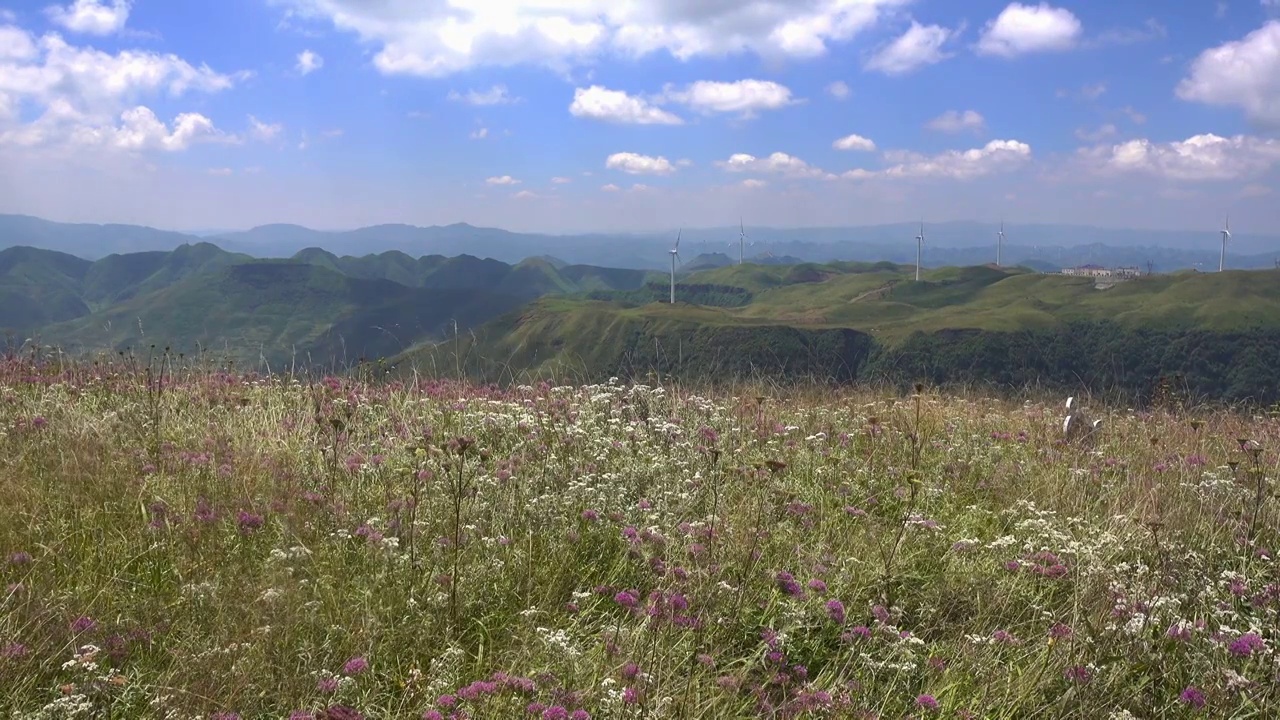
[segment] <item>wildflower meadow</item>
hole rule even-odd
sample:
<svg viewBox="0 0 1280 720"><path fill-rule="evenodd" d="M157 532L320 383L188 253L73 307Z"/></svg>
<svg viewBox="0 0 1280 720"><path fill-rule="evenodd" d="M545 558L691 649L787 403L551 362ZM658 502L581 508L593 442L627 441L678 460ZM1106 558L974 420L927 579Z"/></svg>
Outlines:
<svg viewBox="0 0 1280 720"><path fill-rule="evenodd" d="M1089 718L1276 717L1280 712L1280 581L1274 489L1280 420L1237 412L1091 406L1104 429L1079 443L1062 438L1062 398L1023 400L865 389L773 388L697 392L657 385L479 387L458 381L269 377L185 367L179 361L64 365L13 356L0 365L0 716L8 718L366 718L596 720L656 718Z"/></svg>

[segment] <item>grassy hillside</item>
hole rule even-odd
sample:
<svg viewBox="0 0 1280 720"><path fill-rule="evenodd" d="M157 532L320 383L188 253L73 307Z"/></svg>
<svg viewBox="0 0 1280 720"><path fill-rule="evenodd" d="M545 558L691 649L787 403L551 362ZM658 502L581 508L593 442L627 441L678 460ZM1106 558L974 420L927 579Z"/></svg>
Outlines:
<svg viewBox="0 0 1280 720"><path fill-rule="evenodd" d="M435 380L401 384L257 377L176 364L159 394L137 368L40 365L5 357L0 368L0 718L62 718L628 720L671 718L803 720L894 719L1272 718L1279 703L1276 550L1280 545L1280 506L1271 494L1280 424L1234 413L1139 413L1092 403L1106 430L1083 441L1063 442L1059 398L999 400L926 391L903 397L861 389L835 392L748 385L731 392L619 384L501 388Z"/></svg>
<svg viewBox="0 0 1280 720"><path fill-rule="evenodd" d="M362 358L395 354L417 339L439 336L456 321L462 331L520 305L526 298L485 290L443 290L410 287L386 280L353 278L321 266L283 261L254 261L202 273L75 320L46 327L42 340L75 351L171 346L175 352L194 353L203 349L253 361L262 358L278 367L283 362L342 364Z"/></svg>
<svg viewBox="0 0 1280 720"><path fill-rule="evenodd" d="M305 249L290 260L260 260L222 250L210 243L196 243L168 251L109 256L94 262L44 250L13 248L0 252L0 326L21 340L33 336L75 352L155 345L193 353L198 348L213 349L252 364L265 360L278 367L282 361L342 365L363 357L391 356L415 344L468 330L538 297L597 289L633 289L644 273L577 266L564 275L549 259L535 258L513 265L468 255L411 257L398 251L358 257L336 255L317 248Z"/></svg>
<svg viewBox="0 0 1280 720"><path fill-rule="evenodd" d="M936 382L991 382L1019 387L1030 383L1144 394L1165 374L1190 375L1189 390L1222 399L1270 401L1280 396L1263 369L1280 358L1280 271L1262 271L1152 276L1098 290L1091 279L1033 273L1027 269L984 266L930 269L915 283L914 269L883 263L833 263L782 267L746 265L719 268L682 277L676 292L678 300L701 302L700 288L738 289L750 298L746 303L665 304L665 286L649 285L646 291L595 292L587 299L547 298L484 328L464 351L471 372L489 379L522 371L585 380L639 376L655 371L699 378L733 375L876 378L905 384L924 377ZM400 367L441 363L454 347L427 345L394 359ZM857 352L815 353L812 348L849 332ZM1195 336L1197 350L1176 354L1150 352ZM1053 342L1057 336L1072 338L1067 344Z"/></svg>

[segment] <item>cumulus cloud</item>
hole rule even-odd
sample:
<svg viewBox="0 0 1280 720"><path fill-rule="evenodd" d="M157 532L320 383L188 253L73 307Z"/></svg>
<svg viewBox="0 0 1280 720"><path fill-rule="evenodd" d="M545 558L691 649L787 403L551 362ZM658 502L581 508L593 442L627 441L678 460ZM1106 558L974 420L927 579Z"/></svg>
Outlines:
<svg viewBox="0 0 1280 720"><path fill-rule="evenodd" d="M253 115L249 115L250 135L254 139L266 142L275 139L283 131L283 125L279 123L265 123L261 121Z"/></svg>
<svg viewBox="0 0 1280 720"><path fill-rule="evenodd" d="M535 193L528 190L522 190L514 193L513 197L519 199L530 199L540 197Z"/></svg>
<svg viewBox="0 0 1280 720"><path fill-rule="evenodd" d="M556 184L567 184L573 181L570 178L561 176L551 177L551 183Z"/></svg>
<svg viewBox="0 0 1280 720"><path fill-rule="evenodd" d="M1059 51L1073 48L1078 42L1083 31L1083 26L1073 13L1066 9L1054 7L1044 2L1034 5L1015 2L1010 4L993 20L988 23L981 34L976 48L978 53L1009 58L1029 53Z"/></svg>
<svg viewBox="0 0 1280 720"><path fill-rule="evenodd" d="M881 171L851 171L843 176L851 179L863 179L874 176L893 178L939 178L957 180L968 180L999 172L1006 172L1018 169L1031 159L1031 147L1025 143L1015 140L993 140L982 147L960 151L951 150L935 155L928 155L907 151L893 151L884 153L884 159L892 164Z"/></svg>
<svg viewBox="0 0 1280 720"><path fill-rule="evenodd" d="M653 157L630 152L619 152L611 155L606 159L605 166L609 169L618 170L630 174L644 174L665 175L676 171L676 167L666 158L661 156Z"/></svg>
<svg viewBox="0 0 1280 720"><path fill-rule="evenodd" d="M452 90L448 95L449 100L477 106L486 106L515 103L518 99L510 95L506 86L502 84L498 84L487 90L481 91L471 90L464 94Z"/></svg>
<svg viewBox="0 0 1280 720"><path fill-rule="evenodd" d="M1180 99L1213 105L1238 107L1243 110L1247 118L1256 125L1270 129L1280 129L1280 20L1272 20L1239 40L1231 41L1204 51L1192 62L1188 75L1177 85L1176 94Z"/></svg>
<svg viewBox="0 0 1280 720"><path fill-rule="evenodd" d="M1093 170L1105 174L1139 173L1177 181L1224 181L1256 177L1280 165L1280 140L1240 135L1224 137L1213 134L1201 134L1179 141L1159 143L1142 138L1112 145L1102 145L1079 149L1077 159Z"/></svg>
<svg viewBox="0 0 1280 720"><path fill-rule="evenodd" d="M953 134L967 131L980 132L986 128L985 118L979 113L973 110L958 111L950 110L929 121L925 126L931 130Z"/></svg>
<svg viewBox="0 0 1280 720"><path fill-rule="evenodd" d="M324 63L323 57L316 53L308 49L301 52L297 55L296 66L297 71L302 75L307 75L323 67Z"/></svg>
<svg viewBox="0 0 1280 720"><path fill-rule="evenodd" d="M662 100L682 104L699 113L741 113L749 117L758 111L779 109L794 103L790 89L776 82L751 79L730 82L697 81L680 90L670 85L663 89Z"/></svg>
<svg viewBox="0 0 1280 720"><path fill-rule="evenodd" d="M1116 136L1119 132L1117 127L1111 123L1106 123L1093 130L1085 128L1078 128L1075 132L1075 136L1079 139L1088 142L1100 142Z"/></svg>
<svg viewBox="0 0 1280 720"><path fill-rule="evenodd" d="M616 192L620 190L619 186L612 183L602 185L601 190L607 192Z"/></svg>
<svg viewBox="0 0 1280 720"><path fill-rule="evenodd" d="M486 183L490 185L513 185L520 184L520 180L516 179L509 175L505 175L501 176L496 176L487 178Z"/></svg>
<svg viewBox="0 0 1280 720"><path fill-rule="evenodd" d="M936 25L925 26L913 20L911 27L902 35L877 52L865 65L866 69L882 72L887 75L900 75L909 73L919 68L941 62L954 55L944 50L944 46L954 37L955 31Z"/></svg>
<svg viewBox="0 0 1280 720"><path fill-rule="evenodd" d="M744 188L753 189L763 188L767 185L766 181L754 178L749 178L744 180L743 180L741 184Z"/></svg>
<svg viewBox="0 0 1280 720"><path fill-rule="evenodd" d="M574 98L568 110L573 116L620 124L655 124L676 125L684 123L682 119L640 98L631 96L622 91L613 90L597 85L593 85L588 88L575 88Z"/></svg>
<svg viewBox="0 0 1280 720"><path fill-rule="evenodd" d="M872 140L856 134L851 134L838 139L833 142L833 147L837 149L849 151L865 151L870 152L876 150L876 145Z"/></svg>
<svg viewBox="0 0 1280 720"><path fill-rule="evenodd" d="M71 5L57 5L49 7L45 11L51 22L73 32L92 35L109 35L121 31L126 25L131 8L131 0L115 0L109 5L97 0L76 0Z"/></svg>
<svg viewBox="0 0 1280 720"><path fill-rule="evenodd" d="M716 161L716 165L730 172L770 173L799 178L810 177L825 177L827 173L794 156L781 152L775 152L766 157L758 157L744 153L733 154L726 161Z"/></svg>
<svg viewBox="0 0 1280 720"><path fill-rule="evenodd" d="M809 58L825 54L832 44L844 43L875 24L884 12L907 4L912 0L745 0L741 2L648 2L511 0L505 2L393 3L358 0L278 0L287 10L291 24L301 20L317 21L351 33L376 48L372 63L383 73L441 77L479 66L543 65L560 70L607 52L639 57L662 52L680 60L748 53L771 57Z"/></svg>
<svg viewBox="0 0 1280 720"><path fill-rule="evenodd" d="M833 97L840 100L847 99L851 94L851 90L847 83L843 81L834 81L826 87L827 93Z"/></svg>
<svg viewBox="0 0 1280 720"><path fill-rule="evenodd" d="M473 140L480 140L486 138L488 134L488 127L480 127L469 133L469 138Z"/></svg>
<svg viewBox="0 0 1280 720"><path fill-rule="evenodd" d="M8 107L10 122L0 128L0 144L36 146L96 146L123 150L184 149L193 143L209 140L229 141L234 138L214 129L208 117L194 113L178 114L171 131L141 101L150 96L164 96L173 101L194 92L215 93L231 88L240 76L219 73L204 65L197 67L172 54L127 50L112 54L94 48L73 46L54 32L38 38L18 27L0 27L0 117ZM20 104L34 110L34 117L26 123L12 123Z"/></svg>

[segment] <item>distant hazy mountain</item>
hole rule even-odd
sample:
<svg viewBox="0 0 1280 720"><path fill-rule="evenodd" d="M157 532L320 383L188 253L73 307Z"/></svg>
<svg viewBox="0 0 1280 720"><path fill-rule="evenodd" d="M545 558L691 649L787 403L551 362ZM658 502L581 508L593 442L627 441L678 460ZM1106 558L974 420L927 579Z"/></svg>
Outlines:
<svg viewBox="0 0 1280 720"><path fill-rule="evenodd" d="M661 270L667 268L671 233L553 235L510 232L460 223L446 226L381 225L346 231L319 231L296 225L276 224L204 238L227 251L261 257L289 257L309 248L320 248L337 256L360 256L396 251L411 257L469 255L513 264L530 257L548 257L558 264ZM1219 246L1216 230L1157 231L1040 224L1006 225L1005 264L1047 268L1084 264L1153 266L1154 270L1217 269ZM873 226L789 229L764 227L749 228L756 263L826 262L836 260L914 263L916 224L904 223ZM56 223L25 216L0 215L0 247L27 246L55 250L90 260L116 253L165 250L202 240L194 235L136 226ZM985 264L994 260L997 224L970 222L926 223L925 266ZM1228 248L1227 265L1233 268L1273 268L1280 255L1280 237L1238 233ZM701 255L736 259L733 252L712 252L704 248L725 248L733 244L739 228L684 229L685 247L701 249Z"/></svg>

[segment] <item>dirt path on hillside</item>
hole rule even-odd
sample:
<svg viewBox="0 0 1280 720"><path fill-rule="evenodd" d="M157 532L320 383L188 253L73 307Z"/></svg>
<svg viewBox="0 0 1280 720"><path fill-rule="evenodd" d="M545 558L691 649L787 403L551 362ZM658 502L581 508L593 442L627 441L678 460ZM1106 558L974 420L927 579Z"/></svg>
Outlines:
<svg viewBox="0 0 1280 720"><path fill-rule="evenodd" d="M892 289L893 284L891 283L865 292L850 299L848 303L852 304L874 296L882 296Z"/></svg>

